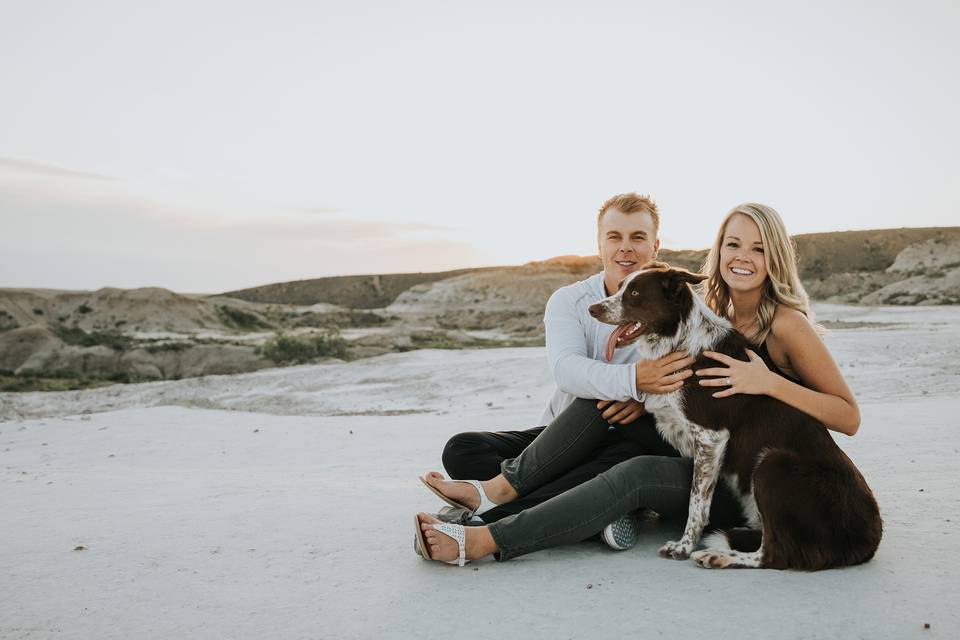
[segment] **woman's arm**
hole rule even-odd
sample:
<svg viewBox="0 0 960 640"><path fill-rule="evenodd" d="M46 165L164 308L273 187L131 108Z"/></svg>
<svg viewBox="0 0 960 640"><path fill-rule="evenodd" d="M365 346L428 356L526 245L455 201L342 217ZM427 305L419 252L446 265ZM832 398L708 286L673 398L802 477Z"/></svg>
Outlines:
<svg viewBox="0 0 960 640"><path fill-rule="evenodd" d="M806 386L802 386L780 376L773 375L774 381L770 395L818 419L831 429L851 436L857 432L860 424L860 412L854 396L822 338L817 334L809 320L799 311L781 306L774 320L771 333L786 356L792 369Z"/></svg>
<svg viewBox="0 0 960 640"><path fill-rule="evenodd" d="M773 340L789 361L789 366L807 387L771 372L760 357L748 351L750 362L743 362L711 351L703 354L728 365L727 369L714 368L697 371L697 375L724 376L718 379L701 379L700 384L704 386L726 386L726 377L732 383L728 389L715 393L715 398L741 393L770 395L816 418L830 429L851 436L858 431L860 420L858 405L825 344L804 315L796 310L781 306L775 317L768 341Z"/></svg>

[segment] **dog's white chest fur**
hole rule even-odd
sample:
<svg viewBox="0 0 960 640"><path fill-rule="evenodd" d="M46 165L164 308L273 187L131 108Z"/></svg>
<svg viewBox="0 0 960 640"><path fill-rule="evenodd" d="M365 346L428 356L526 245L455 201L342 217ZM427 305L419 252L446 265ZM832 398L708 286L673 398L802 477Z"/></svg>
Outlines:
<svg viewBox="0 0 960 640"><path fill-rule="evenodd" d="M656 418L656 427L665 440L681 453L683 457L692 458L694 453L693 433L692 424L685 416L680 406L679 398L663 398L668 401L661 406L650 407L649 401L646 409Z"/></svg>
<svg viewBox="0 0 960 640"><path fill-rule="evenodd" d="M655 337L642 338L632 345L636 348L639 360L656 360L674 351L684 349L693 357L698 357L701 352L711 348L719 342L727 332L732 330L730 323L716 315L699 297L694 296L694 304L690 314L681 325L676 335L670 339ZM662 395L648 394L645 400L645 409L656 418L657 427L662 436L685 457L693 457L694 445L694 431L699 428L687 419L683 409L681 393L678 391Z"/></svg>

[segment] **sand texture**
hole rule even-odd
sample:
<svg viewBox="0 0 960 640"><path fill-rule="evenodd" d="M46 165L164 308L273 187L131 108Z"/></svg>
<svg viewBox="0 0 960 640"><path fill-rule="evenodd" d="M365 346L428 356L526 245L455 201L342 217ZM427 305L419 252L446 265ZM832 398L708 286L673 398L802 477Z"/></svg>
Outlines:
<svg viewBox="0 0 960 640"><path fill-rule="evenodd" d="M960 623L960 563L951 551L960 515L960 307L855 308L819 305L819 318L832 328L828 343L862 405L861 433L836 439L863 472L878 497L885 523L884 539L874 560L862 566L813 574L755 570L711 571L656 556L659 545L679 531L652 523L637 548L616 554L593 540L504 562L482 561L462 569L423 561L413 553L412 514L441 506L416 480L418 473L437 468L444 440L457 431L533 427L551 387L543 348L409 352L356 361L71 392L0 394L0 638L510 638L712 637L779 638L953 638Z"/></svg>

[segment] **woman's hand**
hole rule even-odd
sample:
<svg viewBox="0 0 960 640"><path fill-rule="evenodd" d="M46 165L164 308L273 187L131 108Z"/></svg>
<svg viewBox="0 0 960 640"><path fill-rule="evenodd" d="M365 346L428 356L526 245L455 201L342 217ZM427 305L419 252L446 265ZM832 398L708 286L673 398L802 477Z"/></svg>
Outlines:
<svg viewBox="0 0 960 640"><path fill-rule="evenodd" d="M624 402L605 400L598 401L597 405L598 409L603 410L602 417L610 424L620 423L624 425L634 421L645 414L645 409L644 404L633 399Z"/></svg>
<svg viewBox="0 0 960 640"><path fill-rule="evenodd" d="M718 376L720 377L704 378L699 381L700 386L715 387L725 386L729 388L713 393L713 397L721 398L740 393L758 395L770 395L775 374L771 372L763 360L754 352L747 348L746 353L749 358L748 362L741 361L720 353L708 351L704 351L702 355L727 365L727 368L712 368L702 369L695 372L698 377L709 376Z"/></svg>

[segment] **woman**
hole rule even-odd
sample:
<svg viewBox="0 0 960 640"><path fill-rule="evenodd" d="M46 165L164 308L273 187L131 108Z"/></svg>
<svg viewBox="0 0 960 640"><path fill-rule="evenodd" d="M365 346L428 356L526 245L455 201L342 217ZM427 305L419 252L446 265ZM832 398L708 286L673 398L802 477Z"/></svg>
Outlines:
<svg viewBox="0 0 960 640"><path fill-rule="evenodd" d="M856 434L860 419L856 401L822 340L799 277L793 247L778 212L761 204L742 204L726 216L705 263L705 301L716 313L729 319L774 366L771 370L759 354L748 350L748 363L710 352L704 354L727 366L697 370L700 385L721 388L713 396L723 397L738 393L770 395L811 415L833 430L848 435ZM467 527L445 524L424 512L416 516L428 559L462 562L492 554L502 560L541 549L582 540L602 530L608 523L644 506L669 517L686 517L692 462L674 457L639 456L619 464L599 476L533 508L482 527ZM541 434L517 459L504 461L501 474L485 482L445 481L440 474L430 473L423 480L444 498L473 510L514 500L580 461L589 452L598 431L590 414L593 402L577 401ZM717 511L730 510L731 495L719 487L710 521L716 524Z"/></svg>

